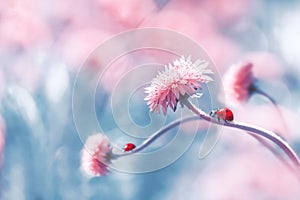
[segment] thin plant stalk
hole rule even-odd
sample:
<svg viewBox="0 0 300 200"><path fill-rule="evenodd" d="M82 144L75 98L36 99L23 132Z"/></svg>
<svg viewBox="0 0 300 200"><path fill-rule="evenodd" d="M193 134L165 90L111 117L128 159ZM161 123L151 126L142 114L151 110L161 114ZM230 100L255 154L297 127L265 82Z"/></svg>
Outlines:
<svg viewBox="0 0 300 200"><path fill-rule="evenodd" d="M182 103L185 105L193 112L199 116L201 118L209 122L211 122L215 124L223 125L229 127L235 128L247 131L247 132L251 132L255 134L263 137L273 142L279 147L283 150L283 151L290 159L297 168L299 171L300 169L300 163L299 159L297 155L287 142L284 140L279 136L273 132L257 126L235 121L231 122L221 122L213 118L202 110L198 108L194 105L188 100L187 100Z"/></svg>
<svg viewBox="0 0 300 200"><path fill-rule="evenodd" d="M250 90L253 92L251 93L255 93L264 97L273 105L278 115L279 116L282 123L285 131L288 131L289 130L285 120L282 114L281 110L280 110L278 105L274 98L273 98L265 92L258 88L259 87L253 86L252 86Z"/></svg>
<svg viewBox="0 0 300 200"><path fill-rule="evenodd" d="M284 164L288 169L289 170L297 175L297 177L300 181L300 173L292 166L290 164L282 155L278 154L278 153L274 147L262 138L262 137L251 132L246 132L250 135L255 139L262 145L266 148L270 150L276 158Z"/></svg>
<svg viewBox="0 0 300 200"><path fill-rule="evenodd" d="M116 153L112 156L115 158L131 155L135 153L137 153L143 150L151 144L157 139L164 134L182 123L185 123L191 121L199 120L199 116L195 116L191 117L188 117L181 119L175 121L169 124L162 129L159 130L153 134L141 144L131 151L129 152ZM286 165L287 168L293 172L295 172L295 169L280 155L278 153L273 147L272 145L271 145L266 141L262 138L261 134L254 133L247 131L245 132L249 134L249 135L253 137L265 147L271 151L274 155L276 157L282 162ZM223 125L225 125L213 119L205 113L203 111L202 115L206 120L207 121L214 122L218 124ZM296 173L299 179L300 179L300 174Z"/></svg>
<svg viewBox="0 0 300 200"><path fill-rule="evenodd" d="M179 119L173 122L166 126L162 129L159 130L153 134L148 138L141 144L131 151L127 152L120 153L116 153L113 155L114 157L115 158L123 156L131 155L131 154L139 152L143 150L151 144L158 138L164 134L165 133L174 128L182 123L188 122L191 121L199 120L199 117L197 116L191 116L193 117L188 117L181 119Z"/></svg>

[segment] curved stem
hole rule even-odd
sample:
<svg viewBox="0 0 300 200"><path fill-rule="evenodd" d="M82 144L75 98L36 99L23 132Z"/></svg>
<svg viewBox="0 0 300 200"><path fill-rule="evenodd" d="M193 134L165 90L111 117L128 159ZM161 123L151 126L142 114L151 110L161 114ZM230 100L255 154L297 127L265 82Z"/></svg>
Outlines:
<svg viewBox="0 0 300 200"><path fill-rule="evenodd" d="M116 153L113 155L114 157L115 158L123 156L130 155L134 153L140 152L141 151L151 144L158 138L168 131L177 126L183 123L195 120L199 120L199 117L195 116L191 116L193 117L189 117L177 120L171 123L162 129L159 130L152 135L148 138L140 145L136 147L136 148L129 152Z"/></svg>
<svg viewBox="0 0 300 200"><path fill-rule="evenodd" d="M168 125L164 128L158 131L151 136L143 142L143 143L133 150L129 152L125 152L118 154L114 154L114 158L133 154L141 151L151 144L158 138L171 129L183 123L195 120L199 120L199 117L195 116L191 117L189 117L181 119L182 120L177 120ZM264 146L268 149L281 161L290 169L291 169L291 166L279 155L278 154L274 148L269 144L257 135L254 134L250 132L246 132L253 137Z"/></svg>
<svg viewBox="0 0 300 200"><path fill-rule="evenodd" d="M253 137L265 147L271 151L274 155L276 157L282 162L283 162L290 171L295 172L298 178L300 179L300 173L297 171L280 155L277 152L269 143L264 140L261 136L265 137L270 140L277 144L278 146L288 146L284 148L282 148L287 155L291 158L298 168L299 168L299 161L296 154L293 151L289 145L278 136L274 133L271 134L271 136L267 137L263 134L254 132L246 131L249 135ZM156 132L133 150L129 152L115 153L112 155L116 160L116 158L125 156L133 154L141 151L151 144L158 138L168 131L177 126L183 123L195 120L199 120L199 116L194 116L192 117L188 117L174 121L162 129ZM217 124L231 126L227 123L222 123L212 118L203 111L199 109L197 109L194 105L189 102L186 102L187 107L189 108L203 119ZM270 137L271 137L276 139L270 139ZM283 143L280 145L277 143ZM234 127L236 126L232 126L230 127ZM245 130L245 128L241 129ZM277 142L273 141L276 140Z"/></svg>
<svg viewBox="0 0 300 200"><path fill-rule="evenodd" d="M288 131L289 130L285 120L280 109L279 108L277 103L274 98L273 98L263 91L257 87L253 86L253 92L255 92L260 95L261 95L270 101L273 106L275 107L276 111L278 114L281 120L284 127L285 131Z"/></svg>
<svg viewBox="0 0 300 200"><path fill-rule="evenodd" d="M194 106L190 101L186 100L186 101L182 102L193 112L198 115L198 117L194 116L195 117L189 117L177 120L171 123L162 129L156 132L133 150L129 152L115 153L113 155L114 158L130 155L141 151L154 142L158 138L168 131L182 123L195 120L199 120L199 117L209 122L234 128L240 129L245 131L256 139L264 146L268 149L293 172L294 170L284 158L279 155L273 147L261 138L262 137L267 139L273 142L282 149L285 153L292 161L296 166L299 171L300 167L300 162L296 154L286 141L285 141L279 136L273 132L256 126L244 123L238 122L222 122L215 119L200 109ZM300 175L297 171L298 178L300 179Z"/></svg>
<svg viewBox="0 0 300 200"><path fill-rule="evenodd" d="M285 153L291 160L300 171L300 162L297 156L297 155L287 142L282 139L282 138L273 132L262 128L257 126L235 121L233 122L220 122L217 120L210 117L210 116L200 109L193 105L190 101L186 100L187 101L183 102L188 108L200 117L205 120L213 123L243 130L248 131L261 136L273 142L282 149Z"/></svg>
<svg viewBox="0 0 300 200"><path fill-rule="evenodd" d="M168 131L177 126L183 123L195 120L199 120L199 117L193 116L194 117L189 117L181 119L182 120L177 120L171 123L162 129L156 132L142 143L142 144L138 146L133 150L129 152L123 152L119 154L114 154L114 158L133 154L141 151L151 144L158 138ZM288 165L283 158L278 155L275 149L269 144L257 135L256 135L251 132L246 132L250 135L260 142L260 143L268 149L280 160L287 165L288 168L291 169L291 166Z"/></svg>
<svg viewBox="0 0 300 200"><path fill-rule="evenodd" d="M251 132L246 132L250 135L255 139L262 145L271 151L276 158L280 161L292 172L296 174L298 179L300 180L300 173L297 171L294 170L296 169L292 166L291 166L289 162L287 162L285 158L278 154L278 153L275 148L262 138L260 138L262 137Z"/></svg>
<svg viewBox="0 0 300 200"><path fill-rule="evenodd" d="M274 98L273 98L263 91L257 87L255 86L253 86L253 92L257 92L256 93L261 95L268 99L274 106L277 106L277 104Z"/></svg>

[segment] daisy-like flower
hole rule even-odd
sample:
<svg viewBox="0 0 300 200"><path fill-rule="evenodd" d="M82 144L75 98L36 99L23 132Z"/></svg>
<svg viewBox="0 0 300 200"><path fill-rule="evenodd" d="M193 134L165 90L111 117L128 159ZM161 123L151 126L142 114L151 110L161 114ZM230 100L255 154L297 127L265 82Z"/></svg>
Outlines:
<svg viewBox="0 0 300 200"><path fill-rule="evenodd" d="M258 79L253 76L253 65L250 61L245 63L240 63L232 66L224 76L224 79L223 79L225 95L228 101L228 103L234 106L244 103L252 96L250 95L257 94L263 96L266 98L274 105L286 131L288 132L289 128L286 124L285 120L282 116L282 113L275 100L265 92L258 87L255 83Z"/></svg>
<svg viewBox="0 0 300 200"><path fill-rule="evenodd" d="M81 153L81 168L87 175L92 176L99 176L106 175L108 172L108 168L107 163L111 162L110 161L111 155L111 146L109 141L107 137L99 133L94 135L89 136L87 140L86 141Z"/></svg>
<svg viewBox="0 0 300 200"><path fill-rule="evenodd" d="M206 67L210 64L204 60L198 60L193 63L190 55L186 60L183 56L179 60L175 60L173 63L166 66L164 71L159 73L151 82L151 86L146 88L145 91L148 95L144 98L149 106L151 112L155 111L160 113L160 108L161 106L164 115L166 115L168 106L175 112L177 105L177 103L185 100L189 97L196 94L198 89L202 89L200 82L206 83L213 80L208 74L214 73Z"/></svg>
<svg viewBox="0 0 300 200"><path fill-rule="evenodd" d="M254 89L254 79L252 70L253 66L252 63L248 62L246 63L240 63L232 66L226 73L223 80L225 93L228 98L236 103L242 103L248 100Z"/></svg>

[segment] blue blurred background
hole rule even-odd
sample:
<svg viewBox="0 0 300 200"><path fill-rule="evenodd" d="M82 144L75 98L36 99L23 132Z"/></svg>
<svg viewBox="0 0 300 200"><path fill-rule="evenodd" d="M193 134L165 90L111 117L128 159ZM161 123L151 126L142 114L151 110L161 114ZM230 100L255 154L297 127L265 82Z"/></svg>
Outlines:
<svg viewBox="0 0 300 200"><path fill-rule="evenodd" d="M111 200L142 199L148 200L167 199L206 199L210 200L229 199L300 199L300 183L291 172L270 153L251 138L236 131L224 129L220 140L209 156L199 161L197 156L203 139L206 125L199 126L198 136L183 156L171 165L155 172L140 174L129 174L112 170L108 176L88 178L80 171L80 152L84 143L77 132L73 119L72 106L72 93L76 74L93 50L106 40L123 31L146 27L159 27L174 30L186 35L201 45L215 63L220 74L224 74L230 65L243 60L248 60L254 63L254 74L259 80L259 86L278 102L288 125L289 131L281 134L294 148L300 155L300 141L298 125L300 109L299 99L300 31L300 1L258 0L211 1L207 0L147 0L143 1L99 0L84 1L14 0L0 3L0 154L0 199L31 199L35 200L50 199L107 199ZM166 64L174 58L159 51L141 51L130 54L116 62L101 85L97 86L95 108L97 117L106 132L122 132L113 120L110 101L114 84L120 80L127 71L141 64L154 62ZM262 126L280 132L284 130L272 106L264 99L254 95L247 104L234 110L238 119ZM144 99L143 89L141 88L130 98L129 111L133 121L142 126L149 123L148 109ZM139 143L143 140L113 133L110 139L120 148L130 140ZM175 131L159 140L153 149L163 146L175 135ZM91 67L100 66L102 61L89 57ZM176 118L177 114L171 114L167 119L168 123ZM144 73L139 79L151 80L152 76L147 77ZM199 104L205 108L205 103L200 99Z"/></svg>

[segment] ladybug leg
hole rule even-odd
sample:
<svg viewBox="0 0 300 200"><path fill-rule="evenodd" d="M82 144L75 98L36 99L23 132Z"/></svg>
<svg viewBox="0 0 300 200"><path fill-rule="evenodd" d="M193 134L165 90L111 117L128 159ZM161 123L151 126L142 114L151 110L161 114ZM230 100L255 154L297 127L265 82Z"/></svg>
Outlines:
<svg viewBox="0 0 300 200"><path fill-rule="evenodd" d="M216 115L216 110L212 110L210 113L210 116L214 118Z"/></svg>

